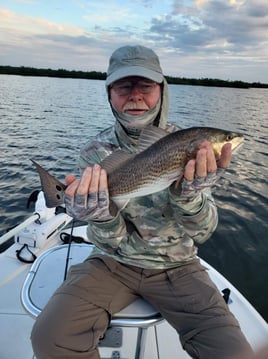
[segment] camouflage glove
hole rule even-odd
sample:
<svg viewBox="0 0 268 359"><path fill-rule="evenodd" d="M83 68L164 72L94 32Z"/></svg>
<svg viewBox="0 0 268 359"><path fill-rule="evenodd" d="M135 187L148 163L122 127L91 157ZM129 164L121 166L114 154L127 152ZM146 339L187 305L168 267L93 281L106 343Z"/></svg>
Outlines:
<svg viewBox="0 0 268 359"><path fill-rule="evenodd" d="M179 192L180 196L190 197L198 194L203 190L205 189L213 186L223 174L224 170L223 168L217 168L219 169L215 172L210 173L205 177L201 177L197 176L192 180L188 181L190 180L183 179L179 186Z"/></svg>
<svg viewBox="0 0 268 359"><path fill-rule="evenodd" d="M76 194L74 197L66 195L65 198L66 211L68 215L78 220L90 222L90 221L103 222L108 221L116 217L118 210L117 206L110 199L108 190L98 192L90 193L87 195L82 195Z"/></svg>

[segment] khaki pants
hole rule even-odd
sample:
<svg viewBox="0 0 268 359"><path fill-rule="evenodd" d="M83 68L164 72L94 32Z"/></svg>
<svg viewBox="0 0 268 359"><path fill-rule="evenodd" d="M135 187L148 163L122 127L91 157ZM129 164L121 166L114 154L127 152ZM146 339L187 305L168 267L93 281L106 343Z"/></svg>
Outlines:
<svg viewBox="0 0 268 359"><path fill-rule="evenodd" d="M118 312L139 296L149 301L177 331L184 348L192 358L207 359L228 359L242 351L251 351L250 347L242 333L238 323L229 310L222 297L210 279L205 269L197 259L175 269L163 270L149 270L121 264L113 259L105 257L91 258L80 264L71 267L66 280L52 297L36 321L32 333L32 344L37 359L51 359L55 358L68 359L100 359L97 346L100 338L104 333L109 324L109 320L114 313Z"/></svg>

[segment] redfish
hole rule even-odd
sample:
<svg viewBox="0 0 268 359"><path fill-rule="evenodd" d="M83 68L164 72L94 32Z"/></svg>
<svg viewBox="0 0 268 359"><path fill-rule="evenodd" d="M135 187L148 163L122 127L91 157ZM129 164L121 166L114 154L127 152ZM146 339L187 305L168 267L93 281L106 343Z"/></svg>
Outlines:
<svg viewBox="0 0 268 359"><path fill-rule="evenodd" d="M148 195L165 189L183 175L185 165L190 159L194 159L198 150L203 142L206 140L210 142L214 150L215 156L220 156L223 145L230 142L233 150L237 149L241 144L244 138L241 133L234 132L216 128L208 127L194 127L170 133L156 127L150 126L143 131L135 154L126 152L121 150L117 150L103 160L99 165L106 170L108 175L108 183L110 198L121 208L123 203L132 198ZM37 163L33 161L39 173L47 207L51 208L63 204L64 200L64 193L66 186L51 175Z"/></svg>

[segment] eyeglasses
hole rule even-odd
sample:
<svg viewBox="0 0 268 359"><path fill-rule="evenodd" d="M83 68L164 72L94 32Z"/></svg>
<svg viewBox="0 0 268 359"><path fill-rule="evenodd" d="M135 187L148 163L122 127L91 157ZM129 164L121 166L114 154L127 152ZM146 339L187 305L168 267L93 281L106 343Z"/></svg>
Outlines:
<svg viewBox="0 0 268 359"><path fill-rule="evenodd" d="M118 81L111 85L111 87L119 96L123 96L130 95L135 87L137 88L139 92L143 94L147 94L151 93L155 89L158 84L156 82L150 81L146 81L142 80L134 81L126 80L128 81Z"/></svg>

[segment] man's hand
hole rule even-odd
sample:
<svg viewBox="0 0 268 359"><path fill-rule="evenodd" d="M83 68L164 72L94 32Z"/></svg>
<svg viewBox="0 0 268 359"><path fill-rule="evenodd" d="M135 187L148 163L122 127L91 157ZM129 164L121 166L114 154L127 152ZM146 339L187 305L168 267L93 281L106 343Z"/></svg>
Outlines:
<svg viewBox="0 0 268 359"><path fill-rule="evenodd" d="M198 152L197 151L196 159L190 160L186 165L184 173L184 178L188 181L192 181L195 177L204 178L210 173L215 173L218 168L228 168L230 164L231 160L231 144L225 144L222 148L222 152L220 158L216 158L213 150L211 144L206 140L201 146Z"/></svg>
<svg viewBox="0 0 268 359"><path fill-rule="evenodd" d="M224 169L228 168L230 164L231 160L231 144L225 144L222 148L221 155L216 159L213 149L211 145L207 140L201 146L197 153L196 158L191 160L186 164L184 172L184 177L180 185L180 194L186 196L191 196L196 194L206 188L213 186L219 178Z"/></svg>
<svg viewBox="0 0 268 359"><path fill-rule="evenodd" d="M81 179L77 179L72 175L66 176L67 187L65 191L65 201L67 214L77 219L85 221L99 221L99 222L111 220L117 215L117 209L114 203L110 201L109 197L107 175L106 171L97 164L92 167L87 167L83 173Z"/></svg>

